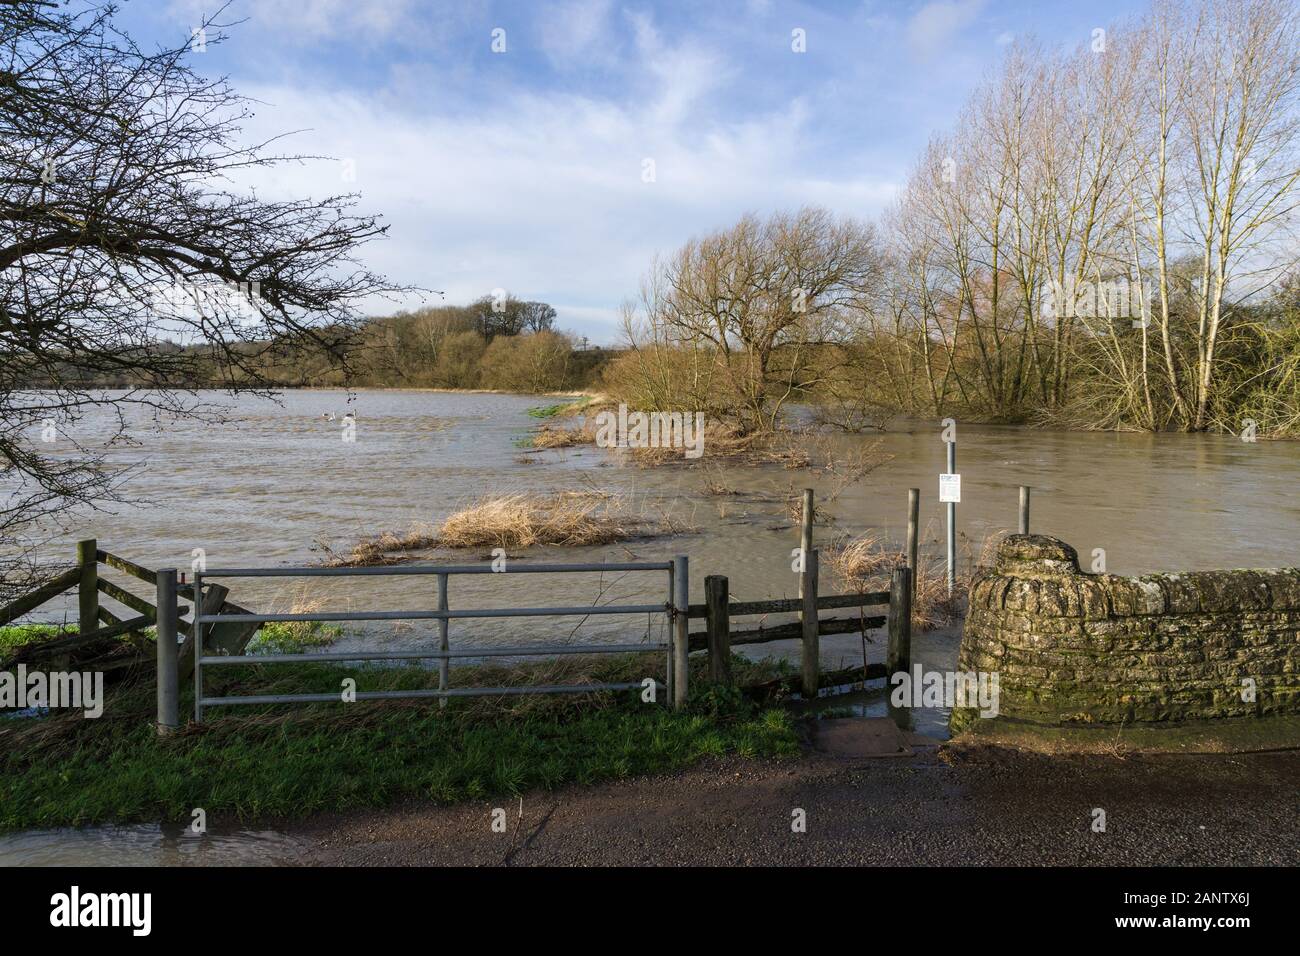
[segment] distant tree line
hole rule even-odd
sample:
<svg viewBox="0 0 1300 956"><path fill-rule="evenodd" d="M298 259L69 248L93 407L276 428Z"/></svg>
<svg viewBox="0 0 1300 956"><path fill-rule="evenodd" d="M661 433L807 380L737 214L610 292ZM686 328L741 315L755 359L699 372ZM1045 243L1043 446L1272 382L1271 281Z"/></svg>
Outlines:
<svg viewBox="0 0 1300 956"><path fill-rule="evenodd" d="M572 335L555 329L556 309L547 303L521 300L511 295L488 295L467 304L426 307L371 319L354 332L344 348L343 363L324 351L305 348L287 353L270 374L286 385L339 385L499 390L525 392L550 392L591 386L610 353L600 348L584 348Z"/></svg>

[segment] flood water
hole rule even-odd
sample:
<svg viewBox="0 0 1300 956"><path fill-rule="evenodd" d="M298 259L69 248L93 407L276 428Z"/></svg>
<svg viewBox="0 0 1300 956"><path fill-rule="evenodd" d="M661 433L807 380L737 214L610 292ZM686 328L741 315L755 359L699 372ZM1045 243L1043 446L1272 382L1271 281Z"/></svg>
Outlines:
<svg viewBox="0 0 1300 956"><path fill-rule="evenodd" d="M0 834L0 866L238 866L287 864L298 860L303 846L291 837L273 830L218 829L195 835L186 824L144 824L140 825L34 830L11 834Z"/></svg>
<svg viewBox="0 0 1300 956"><path fill-rule="evenodd" d="M908 487L920 487L923 548L942 558L943 516L936 489L945 454L938 423L895 420L884 435L833 435L823 439L839 463L875 441L890 459L859 483L845 483L843 471L708 463L647 468L594 445L527 455L520 445L537 423L527 409L558 400L533 396L396 391L287 391L279 403L249 398L234 399L226 426L136 418L128 431L133 443L110 450L110 462L135 468L125 488L137 503L86 517L43 550L51 561L71 561L76 538L95 536L102 547L152 567L188 568L200 548L209 568L298 566L323 560L322 545L344 553L362 536L435 523L481 496L514 492L600 491L614 495L619 509L652 525L665 517L692 530L583 549L537 548L509 556L520 561L659 561L681 553L690 557L692 601L701 601L705 574L727 574L733 600L794 597L798 589L790 552L799 542L787 501L803 487L813 487L832 521L816 528L816 545L871 531L902 547ZM1086 568L1102 548L1108 572L1300 565L1300 444L1244 441L1228 436L1073 433L958 424L958 461L963 499L958 509L959 545L967 562L990 536L1016 525L1018 485L1032 485L1032 529L1060 536L1078 549ZM663 572L621 574L482 576L451 579L452 608L661 602L668 596ZM430 577L228 580L232 600L259 611L286 611L305 598L326 610L431 608L434 582ZM662 638L662 618L597 617L584 621L542 618L451 622L452 646ZM363 646L387 649L435 645L435 624L427 622L351 625L336 649ZM826 666L861 662L861 639L853 635L823 641ZM87 419L71 427L73 436L90 445L107 437L107 420ZM421 559L465 563L489 559L485 551L423 553ZM76 616L71 603L46 607L42 619ZM345 411L356 413L355 441L343 441ZM791 651L772 643L762 653ZM710 484L731 492L709 495ZM880 659L879 641L867 658Z"/></svg>
<svg viewBox="0 0 1300 956"><path fill-rule="evenodd" d="M344 553L362 536L432 523L485 495L525 492L597 491L613 495L619 509L652 524L667 517L692 530L581 549L537 548L509 556L516 561L621 562L689 556L692 601L701 601L705 574L727 574L733 600L795 597L798 587L790 556L799 539L787 502L804 487L813 487L831 522L815 529L819 548L868 531L902 547L909 486L922 490L923 550L941 559L944 517L936 493L945 453L937 423L896 420L884 435L827 437L833 458L842 464L874 441L889 459L859 483L845 483L843 471L709 463L688 467L641 468L615 451L586 447L532 454L518 447L537 424L527 409L556 401L532 396L381 391L314 390L285 393L280 404L244 398L233 403L228 426L133 419L130 444L109 450L110 462L134 469L125 488L136 503L85 516L41 549L46 560L70 563L78 538L95 536L101 547L151 567L187 568L200 548L210 571L224 567L284 567L321 562L327 547ZM1300 565L1300 445L1208 436L1044 432L959 424L958 464L964 497L957 514L963 562L992 535L1015 527L1019 484L1033 486L1032 529L1060 536L1077 548L1086 567L1102 548L1109 572ZM0 865L82 864L254 864L292 861L298 847L276 832L238 830L195 837L179 825L33 831L0 837ZM655 573L453 577L451 608L663 602L667 576ZM419 577L228 580L232 600L261 612L288 611L305 599L321 610L433 608L434 579ZM665 640L663 618L596 617L584 621L538 618L451 622L452 647L538 643ZM435 624L427 622L350 624L335 649L436 647ZM883 634L823 637L824 667L883 660ZM927 670L953 667L960 633L950 628L914 636L913 657ZM868 715L886 714L885 689L877 688L824 704ZM92 445L108 437L108 421L90 418L72 426L76 439ZM914 713L920 732L945 737L946 711ZM43 620L76 619L74 594L34 615ZM490 559L482 552L427 552L420 559L464 563ZM748 647L750 654L799 657L795 641ZM343 441L343 412L356 414L355 442ZM104 569L104 573L148 597L146 586ZM842 586L823 571L824 592Z"/></svg>

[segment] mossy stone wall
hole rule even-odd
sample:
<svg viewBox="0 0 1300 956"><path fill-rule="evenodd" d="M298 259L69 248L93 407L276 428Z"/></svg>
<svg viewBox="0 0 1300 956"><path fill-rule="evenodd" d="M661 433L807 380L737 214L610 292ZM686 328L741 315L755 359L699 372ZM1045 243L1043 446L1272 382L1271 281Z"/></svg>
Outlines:
<svg viewBox="0 0 1300 956"><path fill-rule="evenodd" d="M1000 545L994 567L978 572L972 585L957 669L999 673L999 716L1048 725L1111 724L1300 713L1300 569L1219 571L1153 574L1136 577L1081 573L1075 549L1054 537L1014 534ZM967 710L953 712L954 731L977 716Z"/></svg>

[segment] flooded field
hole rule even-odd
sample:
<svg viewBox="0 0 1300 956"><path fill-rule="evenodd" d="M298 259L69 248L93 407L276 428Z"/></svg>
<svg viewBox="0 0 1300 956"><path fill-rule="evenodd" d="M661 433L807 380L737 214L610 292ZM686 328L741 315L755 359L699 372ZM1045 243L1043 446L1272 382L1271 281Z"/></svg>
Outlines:
<svg viewBox="0 0 1300 956"><path fill-rule="evenodd" d="M834 459L847 459L872 442L888 460L860 483L847 484L836 471L708 463L643 468L614 451L588 446L527 455L521 446L537 422L527 410L555 400L529 396L382 391L311 390L285 393L280 403L241 398L232 406L227 425L139 420L129 428L134 444L111 450L113 464L135 468L125 488L136 503L85 516L69 534L43 547L50 561L70 561L76 538L94 535L102 547L152 567L188 568L200 548L210 568L312 564L323 560L322 546L345 552L362 536L432 524L481 496L511 492L597 491L615 496L618 508L653 526L668 518L685 533L644 537L596 548L533 548L510 558L531 561L637 561L689 555L693 600L701 600L704 574L728 574L733 600L791 597L798 591L789 552L798 542L788 502L804 486L814 487L831 520L817 528L818 547L871 530L900 547L905 530L907 487L922 489L923 546L934 558L942 555L943 517L936 490L945 455L937 423L895 420L884 435L832 435L824 440ZM958 510L959 543L968 561L989 536L1015 526L1018 484L1033 485L1033 530L1059 535L1077 547L1086 564L1103 548L1109 572L1300 564L1300 456L1294 443L1246 443L1232 437L1051 432L959 424L958 470L963 474L963 500ZM659 602L667 593L662 572L614 575L531 575L451 579L451 607ZM432 607L432 578L381 578L232 580L232 599L264 611L286 610L306 598L327 609ZM573 634L574 620L453 622L452 645L551 640ZM432 622L351 626L340 646L406 646L433 640ZM659 631L662 621L597 616L581 624L582 640ZM828 666L862 651L856 637L825 641ZM490 555L471 551L420 554L428 560L482 561ZM72 427L78 440L95 443L100 423L89 418ZM355 412L355 441L345 441L344 413ZM41 617L57 618L61 609L53 605Z"/></svg>
<svg viewBox="0 0 1300 956"><path fill-rule="evenodd" d="M133 443L110 450L113 464L133 468L126 489L135 502L84 516L41 550L51 562L71 562L77 538L95 536L101 547L151 567L188 568L201 550L209 568L309 566L371 534L433 524L486 494L592 491L613 496L616 507L652 527L668 520L679 530L586 549L534 548L509 556L514 561L623 562L690 556L692 601L702 601L705 574L727 574L733 600L794 597L798 590L790 553L799 541L789 502L803 487L814 487L827 519L815 529L819 548L869 531L902 548L909 486L922 490L923 550L932 561L942 557L943 515L936 491L945 456L938 423L895 420L883 435L830 435L818 440L834 462L849 461L874 442L885 461L861 482L845 483L843 470L713 463L641 467L618 452L588 446L533 454L521 447L538 423L527 410L556 400L514 395L371 391L287 392L280 404L240 398L225 425L137 420L128 431ZM1032 530L1058 535L1077 547L1086 567L1101 548L1110 572L1300 565L1300 446L1211 436L1070 433L959 425L958 469L964 477L958 520L962 561L970 561L988 538L1015 526L1019 484L1033 486ZM234 830L196 837L180 825L24 832L0 837L0 865L68 863L270 864L293 859L298 848L277 832ZM663 602L667 595L665 574L657 573L453 577L449 588L451 608ZM229 579L233 600L260 611L286 611L306 601L323 610L433 608L434 578ZM451 622L451 646L665 639L663 615L645 617L537 618ZM436 624L424 621L350 624L333 649L436 648ZM843 667L884 659L884 635L823 637L823 667ZM961 632L958 626L914 635L913 659L928 670L952 668ZM825 702L835 713L886 714L884 687ZM473 550L420 552L418 560L477 563L491 555ZM915 730L946 737L946 711L920 713ZM77 439L90 445L107 437L108 424L87 420L74 426ZM76 620L75 594L37 614L41 620ZM795 641L748 647L749 654L798 657ZM344 441L347 411L355 412L355 441ZM117 574L116 579L145 596L145 586ZM823 572L824 592L843 586Z"/></svg>

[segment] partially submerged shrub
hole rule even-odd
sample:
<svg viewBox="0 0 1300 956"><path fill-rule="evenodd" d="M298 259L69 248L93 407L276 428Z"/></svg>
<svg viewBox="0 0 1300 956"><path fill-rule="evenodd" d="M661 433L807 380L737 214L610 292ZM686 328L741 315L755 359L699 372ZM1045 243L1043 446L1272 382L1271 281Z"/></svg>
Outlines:
<svg viewBox="0 0 1300 956"><path fill-rule="evenodd" d="M348 555L337 555L324 546L330 566L362 566L392 564L404 560L401 553L434 548L525 548L537 545L572 547L607 544L649 534L687 534L698 529L663 512L657 515L632 515L622 511L619 499L593 491L547 495L518 493L485 498L448 516L436 529L421 525L403 536L387 532L361 540Z"/></svg>
<svg viewBox="0 0 1300 956"><path fill-rule="evenodd" d="M326 564L330 566L372 566L399 563L402 559L400 553L427 549L437 545L437 539L433 529L426 525L418 525L401 535L386 531L363 539L357 543L349 554L341 555L334 552L326 545L320 545L327 554Z"/></svg>
<svg viewBox="0 0 1300 956"><path fill-rule="evenodd" d="M892 568L906 564L906 554L900 550L890 550L880 537L869 532L862 536L830 550L825 558L829 566L847 589L856 592L889 590ZM959 576L952 595L948 595L945 563L929 562L919 555L912 610L912 625L915 630L924 631L952 623L962 616L964 599L969 581L969 572Z"/></svg>
<svg viewBox="0 0 1300 956"><path fill-rule="evenodd" d="M586 428L562 428L544 425L535 432L530 441L529 447L542 450L566 448L586 444L594 443L595 439L594 433Z"/></svg>
<svg viewBox="0 0 1300 956"><path fill-rule="evenodd" d="M593 493L564 493L550 496L514 494L485 499L449 516L439 527L437 541L439 545L452 548L488 547L518 548L540 545L577 546L606 544L633 536L638 528L638 521L617 514L612 499Z"/></svg>

